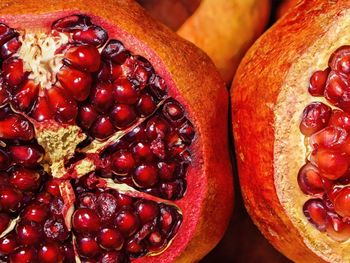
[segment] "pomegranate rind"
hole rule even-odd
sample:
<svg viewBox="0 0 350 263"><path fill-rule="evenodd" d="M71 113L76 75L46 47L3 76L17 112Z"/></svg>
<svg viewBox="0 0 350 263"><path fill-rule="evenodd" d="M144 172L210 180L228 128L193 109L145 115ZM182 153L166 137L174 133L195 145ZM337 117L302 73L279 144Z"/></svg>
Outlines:
<svg viewBox="0 0 350 263"><path fill-rule="evenodd" d="M270 30L257 41L244 58L235 78L231 95L233 126L240 182L246 206L255 223L268 240L280 251L295 262L348 262L348 242L340 243L333 240L313 227L302 214L302 205L306 199L297 184L297 172L304 163L307 153L303 136L298 128L303 110L311 101L326 101L312 96L306 90L312 73L327 67L329 57L337 48L350 42L346 32L350 20L349 15L350 3L346 1L335 2L314 0L302 2L273 26Z"/></svg>
<svg viewBox="0 0 350 263"><path fill-rule="evenodd" d="M278 8L277 13L277 18L280 18L288 12L300 2L303 0L284 0L280 5Z"/></svg>
<svg viewBox="0 0 350 263"><path fill-rule="evenodd" d="M100 0L88 1L80 0L69 2L43 0L39 6L36 1L3 0L0 4L0 21L6 23L13 28L24 28L34 30L49 30L52 22L59 18L78 13L84 13L90 16L94 22L107 30L110 38L116 38L124 43L127 48L134 53L143 56L151 62L155 69L165 80L169 87L169 95L177 99L185 108L196 129L196 136L191 147L192 157L192 164L187 173L188 188L185 197L175 203L184 214L183 223L171 245L164 253L153 257L145 257L135 260L135 262L191 262L198 261L216 245L226 230L232 209L233 197L232 174L227 145L228 145L227 122L228 96L224 83L212 62L204 53L189 43L182 40L168 29L150 19L140 7L130 0L106 1Z"/></svg>

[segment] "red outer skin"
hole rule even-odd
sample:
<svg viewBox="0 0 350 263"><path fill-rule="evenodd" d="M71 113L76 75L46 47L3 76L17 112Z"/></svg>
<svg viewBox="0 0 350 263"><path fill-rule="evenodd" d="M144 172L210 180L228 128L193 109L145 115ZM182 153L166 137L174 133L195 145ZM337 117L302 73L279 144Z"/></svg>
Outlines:
<svg viewBox="0 0 350 263"><path fill-rule="evenodd" d="M273 110L285 79L292 63L298 59L318 38L326 32L328 23L334 19L344 10L350 8L350 1L305 0L280 20L256 42L246 55L241 64L235 77L231 93L232 105L233 126L240 182L246 207L255 223L268 240L280 251L295 262L324 262L319 258L303 243L302 238L285 213L277 197L274 182L274 145L275 141L274 124L275 118Z"/></svg>
<svg viewBox="0 0 350 263"><path fill-rule="evenodd" d="M2 0L0 4L0 21L8 23L12 27L47 29L55 19L75 13L85 13L91 16L94 22L107 29L111 38L115 37L123 42L127 48L136 54L142 55L150 61L158 73L167 81L170 95L180 101L185 107L190 119L196 128L196 138L192 146L193 164L189 170L187 177L188 187L184 198L176 203L183 212L184 220L177 235L168 249L163 253L157 256L138 259L133 262L194 262L199 260L213 248L221 238L225 231L232 211L233 193L231 165L229 159L227 125L228 95L223 82L213 64L205 54L191 44L182 40L168 29L148 17L142 9L131 0L82 0L60 1L41 0L38 6L38 1Z"/></svg>
<svg viewBox="0 0 350 263"><path fill-rule="evenodd" d="M277 13L277 18L281 18L284 15L291 9L297 5L298 3L302 1L303 0L284 0L280 6L279 7Z"/></svg>

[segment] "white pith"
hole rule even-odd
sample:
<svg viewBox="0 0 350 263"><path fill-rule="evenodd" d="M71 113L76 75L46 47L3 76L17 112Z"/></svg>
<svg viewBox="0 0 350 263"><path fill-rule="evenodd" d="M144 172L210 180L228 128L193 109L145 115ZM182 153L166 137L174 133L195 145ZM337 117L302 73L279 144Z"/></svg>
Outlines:
<svg viewBox="0 0 350 263"><path fill-rule="evenodd" d="M350 262L350 240L343 242L339 242L332 239L325 233L321 232L311 225L304 215L302 209L304 203L312 197L306 195L301 191L297 181L297 176L300 168L304 165L309 153L309 147L308 142L299 130L299 125L303 109L310 103L316 101L321 101L329 105L324 98L320 98L312 97L307 91L312 73L318 70L324 70L327 66L330 55L339 47L350 43L350 35L348 34L350 27L350 15L349 11L344 11L337 18L333 20L333 24L327 25L327 33L319 37L317 41L292 65L277 100L276 106L274 110L275 116L274 126L275 134L274 156L275 182L275 186L278 197L286 213L301 235L304 239L305 244L315 253L328 262Z"/></svg>

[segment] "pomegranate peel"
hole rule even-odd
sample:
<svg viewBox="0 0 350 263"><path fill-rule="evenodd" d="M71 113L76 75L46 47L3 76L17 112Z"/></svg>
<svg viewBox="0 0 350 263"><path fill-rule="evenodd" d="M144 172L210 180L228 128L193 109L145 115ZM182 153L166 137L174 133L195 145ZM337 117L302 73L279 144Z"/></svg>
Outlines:
<svg viewBox="0 0 350 263"><path fill-rule="evenodd" d="M2 1L0 5L0 39L18 38L21 44L8 51L6 61L11 64L16 57L16 63L2 68L7 77L0 80L1 87L8 89L10 94L16 94L23 80L32 79L39 89L38 93L30 90L35 102L23 104L28 107L14 108L15 101L1 100L5 104L0 122L12 115L12 121L21 125L22 129L15 132L6 126L0 133L1 146L12 155L10 147L14 142L27 149L32 144L45 150L44 156L35 160L28 169L39 170L40 190L36 191L18 180L1 178L0 193L1 212L14 213L18 218L12 217L10 227L0 242L10 239L10 243L22 248L13 252L12 247L0 247L0 256L5 260L47 260L54 258L65 262L74 253L78 262L89 256L99 259L110 258L123 258L127 263L132 258L137 262L175 261L182 262L191 262L199 260L218 242L226 228L232 207L232 182L227 146L226 114L217 115L219 109L224 113L227 106L227 95L224 84L214 66L202 52L177 37L164 27L156 24L132 1L75 1L74 6L66 3L54 3L44 0L45 11L33 1L25 2ZM95 82L115 84L116 79L127 79L137 91L135 95L127 89L121 91L123 96L113 94L114 104L125 105L114 115L108 115L113 107L96 109L95 115L81 114L81 106L97 107L102 93L91 94L100 87ZM109 226L114 219L125 239L121 249L117 247L118 252L107 252L106 247L97 243L97 232ZM119 174L111 164L116 152L122 152L126 149L134 149L135 173ZM139 220L140 215L132 205L146 199L160 210L152 222ZM20 212L28 206L43 207L48 213L31 217L25 213ZM169 158L175 162L175 169L166 171L162 168ZM96 119L93 124L79 122L78 117L92 116ZM96 55L101 61L97 72L91 61ZM93 214L102 212L111 215L101 216L102 220L95 220ZM5 155L0 167L8 167ZM36 220L46 220L41 229ZM158 175L160 169L169 175L162 177ZM144 146L136 150L135 145L142 142ZM94 210L95 205L109 208ZM16 189L22 186L26 190L20 193ZM43 56L34 56L39 49ZM135 96L145 99L141 104ZM18 159L13 165L23 165ZM155 29L145 33L144 28ZM82 52L78 59L76 49ZM6 185L15 184L12 190ZM120 125L119 120L129 120ZM64 250L57 250L57 246L62 246ZM75 220L75 215L79 215L80 220ZM142 16L142 26L138 25ZM29 151L21 154L31 155ZM119 12L113 12L117 6Z"/></svg>
<svg viewBox="0 0 350 263"><path fill-rule="evenodd" d="M342 199L336 199L339 189L347 185L347 173L340 175L344 185L334 178L323 173L329 171L320 171L323 182L322 196L316 197L311 193L306 194L302 192L297 179L298 173L313 152L310 143L310 137L303 135L299 127L304 109L313 102L321 102L331 107L333 112L337 112L339 106L345 115L348 110L341 104L335 105L327 96L325 90L321 97L312 96L308 91L313 74L319 71L334 72L328 74L345 74L334 68L327 69L332 56L339 48L348 45L349 39L345 34L349 19L348 10L350 5L344 2L302 1L290 12L282 18L253 46L244 59L238 71L233 85L232 98L233 126L241 185L246 206L255 223L274 246L293 261L302 262L347 262L349 258L347 252L349 233L347 219L334 211L334 201L338 200L337 209L346 209ZM303 205L312 198L316 203L321 200L327 213L326 219L318 213L308 218L303 210ZM338 97L338 103L345 97ZM329 76L327 84L333 80ZM346 215L346 211L342 211L341 215ZM319 181L314 181L316 187ZM342 149L337 152L344 153Z"/></svg>

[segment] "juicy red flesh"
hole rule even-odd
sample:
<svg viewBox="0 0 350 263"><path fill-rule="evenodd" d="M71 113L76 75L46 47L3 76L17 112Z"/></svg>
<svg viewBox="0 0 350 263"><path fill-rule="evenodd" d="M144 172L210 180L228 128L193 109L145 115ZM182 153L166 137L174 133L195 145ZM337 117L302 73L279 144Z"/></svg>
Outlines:
<svg viewBox="0 0 350 263"><path fill-rule="evenodd" d="M329 59L328 68L314 72L310 80L310 84L308 90L312 96L323 97L327 100L328 105L321 102L314 102L308 105L304 110L300 126L300 131L307 138L311 151L307 163L300 170L298 176L298 183L302 192L312 198L304 204L303 211L309 222L322 232L324 232L336 241L342 242L350 239L350 192L349 188L350 180L350 93L350 46L343 46L336 50Z"/></svg>
<svg viewBox="0 0 350 263"><path fill-rule="evenodd" d="M52 31L55 37L62 33L68 36L70 42L55 50L62 58L62 64L51 86L43 87L34 80L17 51L23 46L18 32L4 24L0 24L0 235L7 229L7 234L0 238L0 262L75 262L76 255L84 262L129 262L134 258L154 255L165 249L177 233L182 221L182 214L173 201L183 198L186 192L186 174L191 161L191 145L195 137L195 130L183 106L176 100L169 96L166 82L155 70L148 60L129 51L123 43L115 39L108 39L108 31L93 23L89 17L82 15L72 15L53 22ZM63 126L78 125L88 138L79 146L73 158L65 160L68 176L73 166L87 156L96 161L94 172L77 179L75 175L62 179L52 178L47 169L48 156L35 138L36 125L50 129L52 121ZM92 142L103 143L112 136L121 133L121 137L108 143L100 152L84 154L84 147ZM124 193L106 186L102 178L109 178L117 187L127 183L136 193ZM73 188L70 194L65 193L67 184ZM71 219L66 214L73 208ZM17 217L17 222L9 228Z"/></svg>

